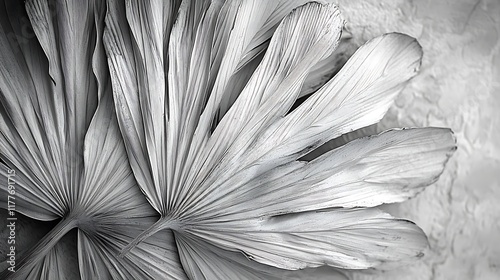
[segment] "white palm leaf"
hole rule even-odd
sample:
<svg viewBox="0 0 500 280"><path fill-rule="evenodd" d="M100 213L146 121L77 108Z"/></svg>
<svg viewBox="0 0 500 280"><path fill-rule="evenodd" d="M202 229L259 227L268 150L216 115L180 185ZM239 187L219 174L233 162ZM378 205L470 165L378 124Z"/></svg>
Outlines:
<svg viewBox="0 0 500 280"><path fill-rule="evenodd" d="M304 94L303 85L318 78L313 71L322 71L326 60L330 60L339 41L343 21L336 6L310 3L297 8L276 25L299 2L271 1L182 1L178 11L161 3L111 0L105 37L119 123L135 177L150 203L161 214L161 219L124 249L123 254L159 230L173 231L184 270L193 279L230 279L237 270L250 279L259 274L263 264L273 267L274 271L295 270L326 265L335 267L361 269L420 256L427 245L425 234L414 224L370 208L383 203L400 202L413 196L438 178L456 145L450 130L436 128L389 131L374 137L354 141L307 163L298 159L329 140L380 121L406 82L417 73L422 57L421 47L412 37L394 33L375 38L360 48L339 72L296 109L289 112L298 97ZM237 257L229 265L226 261L240 253L252 261L246 262ZM168 26L176 18L171 30L157 26Z"/></svg>
<svg viewBox="0 0 500 280"><path fill-rule="evenodd" d="M123 260L118 257L119 250L156 220L156 214L141 193L131 171L116 119L102 41L105 3L100 1L26 1L26 10L19 1L1 1L0 49L0 97L2 101L0 109L0 157L6 164L1 167L3 177L7 167L16 171L16 210L32 218L48 221L60 219L59 223L36 245L18 259L15 273L3 272L0 279L61 279L67 277L61 267L66 262L64 253L59 242L71 229L78 229L78 249L81 278L86 279L154 279L171 277L181 279L186 277L179 263L172 235L166 232L154 237ZM28 15L35 32L30 37L24 37L26 26L19 24L19 20ZM6 190L2 188L1 198L7 197ZM3 200L2 207L7 208Z"/></svg>

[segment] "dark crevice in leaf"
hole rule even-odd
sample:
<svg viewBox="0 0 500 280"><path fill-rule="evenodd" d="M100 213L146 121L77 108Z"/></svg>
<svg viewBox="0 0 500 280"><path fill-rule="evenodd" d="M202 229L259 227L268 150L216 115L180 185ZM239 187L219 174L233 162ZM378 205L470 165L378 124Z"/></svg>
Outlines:
<svg viewBox="0 0 500 280"><path fill-rule="evenodd" d="M21 255L16 260L15 273L11 273L10 271L6 270L0 273L0 279L13 279L18 276L15 274L23 274L30 270L47 256L47 255L68 232L76 227L77 221L72 217L68 217L60 220L41 240L37 242L35 246L30 247Z"/></svg>

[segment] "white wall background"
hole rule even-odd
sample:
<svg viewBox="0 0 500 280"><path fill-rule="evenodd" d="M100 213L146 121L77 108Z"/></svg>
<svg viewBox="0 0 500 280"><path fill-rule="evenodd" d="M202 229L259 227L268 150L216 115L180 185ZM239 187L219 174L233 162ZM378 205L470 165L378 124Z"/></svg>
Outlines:
<svg viewBox="0 0 500 280"><path fill-rule="evenodd" d="M415 1L401 0L379 1L350 1L338 0L340 7L348 21L348 25L356 40L364 41L383 33L395 31L406 33L417 38L424 50L424 58L420 73L403 92L379 126L379 131L390 127L413 126L436 126L451 127L455 132L459 147L439 181L414 199L399 205L391 205L384 207L395 215L413 220L428 234L430 249L422 260L405 268L394 271L357 275L358 279L500 279L500 38L500 0L473 1L469 0L431 0Z"/></svg>

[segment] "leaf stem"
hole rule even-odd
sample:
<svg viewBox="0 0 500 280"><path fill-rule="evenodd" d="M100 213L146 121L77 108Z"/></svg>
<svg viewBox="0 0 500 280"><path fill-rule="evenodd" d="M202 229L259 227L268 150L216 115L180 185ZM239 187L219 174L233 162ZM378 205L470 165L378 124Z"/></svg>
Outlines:
<svg viewBox="0 0 500 280"><path fill-rule="evenodd" d="M119 255L119 257L123 258L124 257L133 249L142 242L156 233L164 229L171 228L175 228L175 222L167 218L162 217L147 229L140 234L129 243L128 245L123 248Z"/></svg>
<svg viewBox="0 0 500 280"><path fill-rule="evenodd" d="M29 273L33 266L43 259L64 235L77 226L78 220L74 216L70 216L64 218L48 233L30 250L25 253L21 258L15 265L15 272L12 272L7 269L0 274L0 279L12 279L17 278L20 274L25 273Z"/></svg>

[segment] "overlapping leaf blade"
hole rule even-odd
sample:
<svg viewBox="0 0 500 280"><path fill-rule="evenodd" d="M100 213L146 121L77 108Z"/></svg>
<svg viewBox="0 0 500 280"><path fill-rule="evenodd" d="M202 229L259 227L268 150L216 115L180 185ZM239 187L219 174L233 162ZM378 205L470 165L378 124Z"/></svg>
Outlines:
<svg viewBox="0 0 500 280"><path fill-rule="evenodd" d="M263 279L276 280L293 279L327 280L343 280L349 279L339 271L333 268L325 266L320 268L291 271L277 268L256 263L248 259L242 254L238 252L230 252L214 246L207 242L194 236L179 235L176 239L180 252L179 251L184 268L191 279L251 279L258 280Z"/></svg>
<svg viewBox="0 0 500 280"><path fill-rule="evenodd" d="M14 39L0 35L0 47L7 49L0 57L0 139L1 155L0 177L6 178L9 166L18 172L19 210L29 216L43 220L61 219L60 223L21 260L22 277L63 278L65 273L55 269L65 261L58 242L71 228L77 228L81 278L146 279L233 279L237 277L270 279L343 276L333 268L309 269L325 265L346 268L365 268L420 255L427 242L418 226L372 209L339 209L343 207L367 207L408 199L436 180L456 145L449 130L441 129L390 131L375 137L353 141L308 163L298 159L332 138L379 121L407 80L414 76L420 64L421 49L414 39L401 34L387 34L365 44L336 76L326 83L323 76L331 70L326 65L338 59L333 53L339 39L343 22L335 6L310 3L298 8L278 24L290 10L308 1L221 0L205 1L163 1L109 0L104 33L104 1L54 1L28 0L27 9L37 37L19 38L21 23L2 9L1 34L15 34ZM311 84L316 92L299 107L289 112L296 99L306 93L304 83ZM0 5L17 14L23 10L20 4L6 0ZM108 55L113 92L108 77L103 41Z"/></svg>
<svg viewBox="0 0 500 280"><path fill-rule="evenodd" d="M64 271L58 267L65 258L58 241L73 228L78 228L78 247L81 277L88 280L97 277L120 279L170 278L185 279L173 241L166 232L160 237L154 237L138 247L124 260L118 258L120 249L142 231L149 227L158 217L140 191L130 168L116 118L109 80L101 41L98 37L102 35L105 3L101 1L62 1L52 2L32 0L27 2L26 9L35 29L36 36L26 41L19 37L16 42L9 41L8 34L22 35L16 26L14 15L20 15L24 8L13 1L1 2L2 7L13 13L10 18L2 17L2 30L0 42L7 50L0 55L2 69L0 79L2 105L1 132L2 159L8 164L2 166L2 175L8 167L16 171L18 199L23 201L17 205L16 210L32 217L45 220L62 219L37 245L19 259L15 274L2 273L2 277L51 279L64 277Z"/></svg>
<svg viewBox="0 0 500 280"><path fill-rule="evenodd" d="M203 219L203 215L194 214L198 211L207 212L207 207L216 205L219 200L258 176L274 168L294 161L327 141L344 133L376 122L383 116L406 81L416 74L421 58L421 49L413 38L400 34L387 34L371 41L357 51L337 75L294 111L284 117L283 102L278 95L274 95L260 107L270 109L266 111L249 112L250 116L239 134L232 132L233 126L220 126L221 130L234 135L231 142L225 144L224 139L216 139L218 143L212 146L223 150L224 158L214 161L218 163L210 168L204 176L200 176L193 180L197 190L190 203L181 210L187 216ZM226 145L226 150L218 147Z"/></svg>

